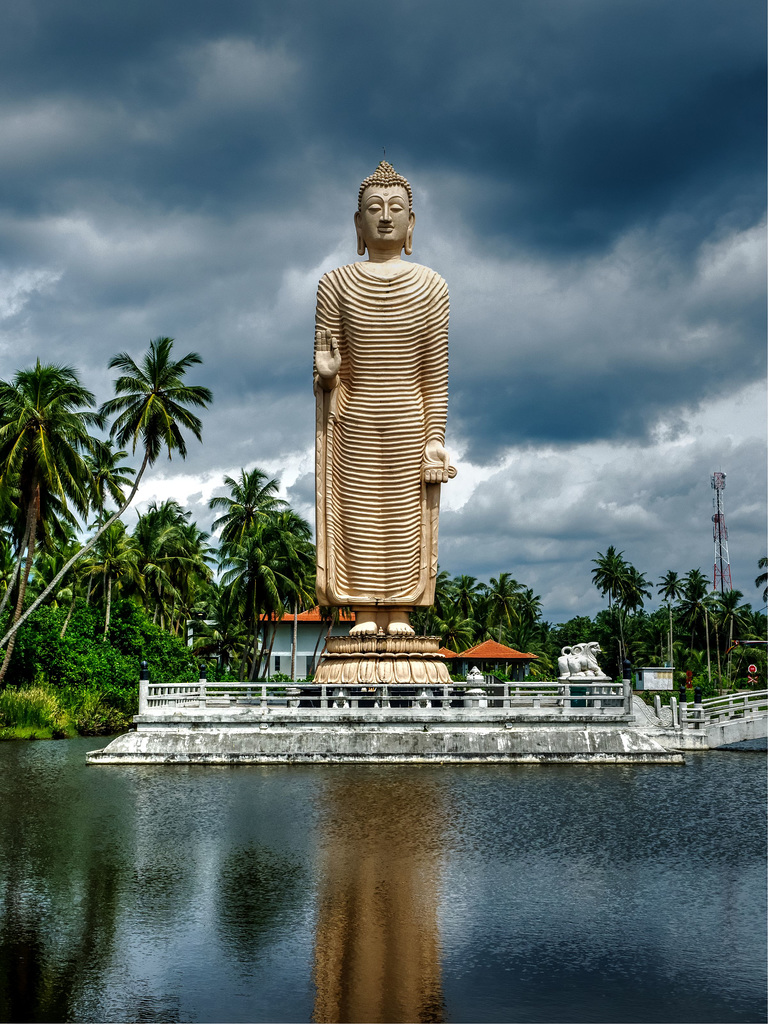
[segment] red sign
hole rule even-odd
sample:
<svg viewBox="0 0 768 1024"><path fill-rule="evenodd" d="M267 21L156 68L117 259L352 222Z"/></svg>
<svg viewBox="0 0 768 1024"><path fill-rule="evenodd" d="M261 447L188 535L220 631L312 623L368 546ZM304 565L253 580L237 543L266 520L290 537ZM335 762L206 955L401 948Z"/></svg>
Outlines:
<svg viewBox="0 0 768 1024"><path fill-rule="evenodd" d="M748 670L749 674L753 675L757 673L757 669L756 665L752 664L748 665Z"/></svg>
<svg viewBox="0 0 768 1024"><path fill-rule="evenodd" d="M686 673L686 680L687 684L690 684L693 675L692 670L687 670Z"/></svg>
<svg viewBox="0 0 768 1024"><path fill-rule="evenodd" d="M755 676L748 676L748 684L754 687L757 683L757 677Z"/></svg>

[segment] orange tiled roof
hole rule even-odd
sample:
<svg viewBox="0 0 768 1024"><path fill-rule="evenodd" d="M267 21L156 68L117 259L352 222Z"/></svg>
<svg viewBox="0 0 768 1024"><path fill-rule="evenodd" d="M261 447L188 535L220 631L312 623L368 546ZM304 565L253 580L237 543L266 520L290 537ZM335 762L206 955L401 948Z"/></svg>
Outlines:
<svg viewBox="0 0 768 1024"><path fill-rule="evenodd" d="M438 653L442 655L446 658L455 658L459 656L454 652L445 647L440 647Z"/></svg>
<svg viewBox="0 0 768 1024"><path fill-rule="evenodd" d="M525 658L533 659L538 657L529 653L521 652L501 644L493 640L488 640L462 652L458 656L464 659L474 658L478 660L494 660L499 661Z"/></svg>
<svg viewBox="0 0 768 1024"><path fill-rule="evenodd" d="M318 623L322 622L319 607L312 608L314 609L298 613L298 622L313 622ZM340 621L345 622L355 622L354 614L350 615L344 612L340 617ZM282 618L281 622L293 622L293 612L288 612Z"/></svg>

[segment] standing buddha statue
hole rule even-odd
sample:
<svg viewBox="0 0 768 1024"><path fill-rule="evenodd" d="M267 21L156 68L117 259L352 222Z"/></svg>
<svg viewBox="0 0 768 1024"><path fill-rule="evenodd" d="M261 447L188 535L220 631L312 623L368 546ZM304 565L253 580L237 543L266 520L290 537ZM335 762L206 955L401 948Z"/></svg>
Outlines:
<svg viewBox="0 0 768 1024"><path fill-rule="evenodd" d="M401 259L411 254L414 223L411 186L384 161L360 186L355 222L358 254L369 258L329 271L319 282L316 312L314 380L317 405L316 458L317 596L321 606L351 605L357 617L352 634L413 635L408 616L413 607L433 604L437 564L437 540L440 485L456 474L444 446L447 405L449 300L446 282L432 269Z"/></svg>

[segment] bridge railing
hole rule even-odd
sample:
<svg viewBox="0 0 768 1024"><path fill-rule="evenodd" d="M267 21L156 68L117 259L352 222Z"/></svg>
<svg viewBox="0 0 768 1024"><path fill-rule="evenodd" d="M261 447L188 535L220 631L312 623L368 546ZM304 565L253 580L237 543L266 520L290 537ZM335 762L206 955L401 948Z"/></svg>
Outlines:
<svg viewBox="0 0 768 1024"><path fill-rule="evenodd" d="M768 689L756 691L744 691L719 697L707 698L698 703L687 703L679 705L679 719L681 727L691 729L701 728L707 724L722 722L731 719L760 715L768 715Z"/></svg>
<svg viewBox="0 0 768 1024"><path fill-rule="evenodd" d="M548 714L601 716L631 713L631 694L628 682L592 683L585 680L564 684L557 682L493 682L479 686L472 683L453 683L449 685L386 685L352 686L303 683L236 682L216 683L201 679L196 683L156 684L146 679L140 681L139 714L159 709L180 711L232 706L315 709L319 710L344 709L374 710L385 708L408 709L441 708L541 710Z"/></svg>

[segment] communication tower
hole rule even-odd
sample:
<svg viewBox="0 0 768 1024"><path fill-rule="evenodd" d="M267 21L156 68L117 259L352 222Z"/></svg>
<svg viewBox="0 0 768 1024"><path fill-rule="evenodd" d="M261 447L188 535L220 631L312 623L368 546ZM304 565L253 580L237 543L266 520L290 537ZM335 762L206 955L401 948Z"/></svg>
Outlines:
<svg viewBox="0 0 768 1024"><path fill-rule="evenodd" d="M714 491L713 502L714 513L712 516L714 544L714 578L713 583L714 589L723 592L732 590L732 584L728 550L728 535L725 520L723 493L725 488L726 476L725 472L714 472L711 478L711 485Z"/></svg>

